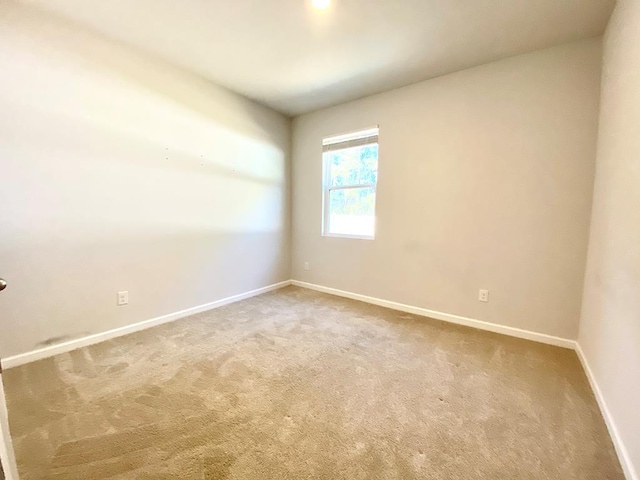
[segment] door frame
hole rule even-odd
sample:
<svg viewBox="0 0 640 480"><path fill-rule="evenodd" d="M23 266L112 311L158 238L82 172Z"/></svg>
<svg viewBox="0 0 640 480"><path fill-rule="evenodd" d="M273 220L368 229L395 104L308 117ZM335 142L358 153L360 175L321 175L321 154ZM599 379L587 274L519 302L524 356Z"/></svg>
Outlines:
<svg viewBox="0 0 640 480"><path fill-rule="evenodd" d="M8 413L2 378L2 373L1 360L0 362L0 458L5 476L5 480L19 480L17 465L10 434L8 418Z"/></svg>

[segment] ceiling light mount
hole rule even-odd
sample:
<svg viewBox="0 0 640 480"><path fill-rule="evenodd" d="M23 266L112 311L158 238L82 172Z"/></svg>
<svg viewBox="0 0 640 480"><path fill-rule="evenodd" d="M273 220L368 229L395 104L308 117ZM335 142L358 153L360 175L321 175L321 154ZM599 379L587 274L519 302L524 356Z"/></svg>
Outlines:
<svg viewBox="0 0 640 480"><path fill-rule="evenodd" d="M328 9L331 3L331 0L312 0L312 4L315 9L320 10L324 10Z"/></svg>

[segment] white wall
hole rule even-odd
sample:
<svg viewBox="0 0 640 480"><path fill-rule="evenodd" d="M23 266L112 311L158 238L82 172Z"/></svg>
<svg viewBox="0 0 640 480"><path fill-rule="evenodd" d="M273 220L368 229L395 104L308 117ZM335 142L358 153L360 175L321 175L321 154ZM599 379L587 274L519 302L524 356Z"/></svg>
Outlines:
<svg viewBox="0 0 640 480"><path fill-rule="evenodd" d="M0 2L0 272L10 285L0 296L0 356L5 357L64 340L123 326L289 279L288 159L290 142L290 121L285 117L191 75L56 18L17 4ZM129 290L130 305L116 307L116 291Z"/></svg>
<svg viewBox="0 0 640 480"><path fill-rule="evenodd" d="M640 478L640 302L640 4L635 0L619 0L604 37L604 53L602 94L593 210L579 342L626 451L628 478Z"/></svg>
<svg viewBox="0 0 640 480"><path fill-rule="evenodd" d="M592 194L597 128L601 55L601 39L591 39L511 58L296 118L293 127L293 241L292 270L294 279L439 311L567 338L577 338ZM321 138L374 125L380 125L380 149L376 239L372 241L321 237ZM490 289L490 302L485 304L477 301L478 288ZM305 261L311 263L309 272L302 268Z"/></svg>

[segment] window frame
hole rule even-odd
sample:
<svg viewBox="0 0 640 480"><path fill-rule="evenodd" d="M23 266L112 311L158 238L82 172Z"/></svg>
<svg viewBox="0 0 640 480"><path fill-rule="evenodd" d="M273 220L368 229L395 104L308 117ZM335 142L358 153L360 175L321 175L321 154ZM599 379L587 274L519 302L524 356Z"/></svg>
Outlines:
<svg viewBox="0 0 640 480"><path fill-rule="evenodd" d="M324 148L328 146L335 145L376 137L375 141L363 143L361 146L377 144L378 148L378 154L376 160L379 171L380 148L379 139L379 125L343 134L335 135L323 138L322 163L322 218L321 233L323 237L344 238L351 239L374 240L376 235L377 225L375 221L377 205L377 194L378 174L376 174L376 182L373 184L357 184L338 186L331 186L331 167L330 162L325 159L325 153L332 150ZM373 209L374 217L374 231L372 235L333 233L329 232L330 224L330 204L329 206L331 192L337 190L359 189L372 188L374 192L374 205ZM351 147L347 146L341 149L352 148L359 145L355 145ZM334 150L341 150L340 147Z"/></svg>

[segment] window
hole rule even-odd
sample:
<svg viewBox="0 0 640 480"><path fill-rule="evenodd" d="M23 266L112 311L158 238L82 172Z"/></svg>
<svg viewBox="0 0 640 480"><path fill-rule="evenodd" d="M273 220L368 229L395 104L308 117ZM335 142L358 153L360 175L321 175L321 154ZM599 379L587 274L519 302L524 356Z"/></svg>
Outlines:
<svg viewBox="0 0 640 480"><path fill-rule="evenodd" d="M378 127L353 133L323 139L323 167L324 171L323 190L323 235L357 238L373 239L375 231L375 207L378 165Z"/></svg>

